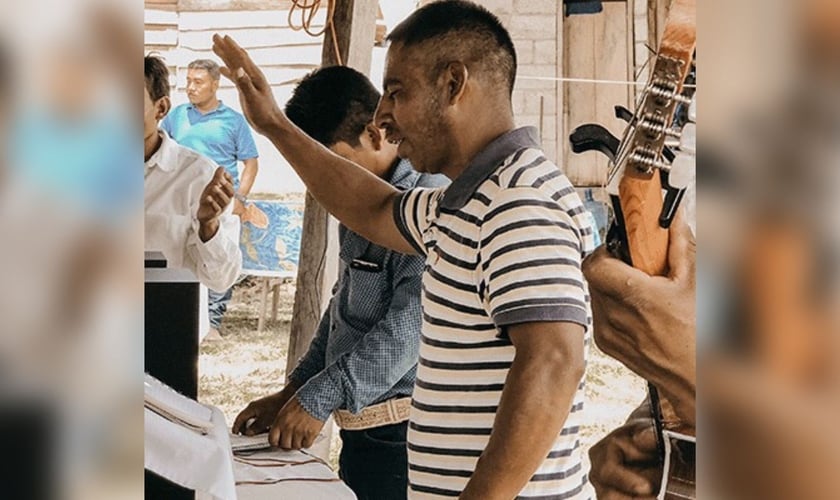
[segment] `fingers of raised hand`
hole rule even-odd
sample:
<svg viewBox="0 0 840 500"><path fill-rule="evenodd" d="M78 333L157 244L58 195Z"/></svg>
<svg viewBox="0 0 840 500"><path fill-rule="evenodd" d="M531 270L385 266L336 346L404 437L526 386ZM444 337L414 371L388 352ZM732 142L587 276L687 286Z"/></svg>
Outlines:
<svg viewBox="0 0 840 500"><path fill-rule="evenodd" d="M266 88L264 76L259 68L253 61L244 49L239 46L236 41L227 35L223 37L217 34L213 36L213 52L220 57L227 67L222 69L222 74L239 85L253 85L254 88L262 90Z"/></svg>

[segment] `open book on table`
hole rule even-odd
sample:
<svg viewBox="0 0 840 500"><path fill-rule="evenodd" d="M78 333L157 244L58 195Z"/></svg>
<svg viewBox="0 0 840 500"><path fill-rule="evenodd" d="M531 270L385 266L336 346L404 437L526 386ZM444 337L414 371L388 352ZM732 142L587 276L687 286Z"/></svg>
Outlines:
<svg viewBox="0 0 840 500"><path fill-rule="evenodd" d="M149 409L167 419L202 434L207 434L213 427L211 409L181 394L154 377L146 373L144 377L144 407Z"/></svg>
<svg viewBox="0 0 840 500"><path fill-rule="evenodd" d="M268 440L268 432L251 436L247 436L236 434L230 434L231 447L234 454L239 454L268 449L272 448ZM320 433L314 440L313 445L318 443L325 439L325 435Z"/></svg>
<svg viewBox="0 0 840 500"><path fill-rule="evenodd" d="M230 434L231 447L234 454L262 450L271 448L268 438L268 432L251 436L247 436L236 434Z"/></svg>

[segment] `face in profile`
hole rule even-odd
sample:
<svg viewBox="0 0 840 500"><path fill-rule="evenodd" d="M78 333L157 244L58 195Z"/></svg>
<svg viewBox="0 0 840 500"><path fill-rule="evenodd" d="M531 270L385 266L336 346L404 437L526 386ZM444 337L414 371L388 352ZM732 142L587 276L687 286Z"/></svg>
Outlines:
<svg viewBox="0 0 840 500"><path fill-rule="evenodd" d="M202 105L212 100L215 96L220 82L213 79L207 70L203 69L189 69L187 75L187 85L186 89L188 98L191 104L196 105Z"/></svg>
<svg viewBox="0 0 840 500"><path fill-rule="evenodd" d="M401 158L409 160L417 171L435 173L445 173L445 169L452 161L454 131L447 124L445 90L437 79L431 82L429 65L418 48L405 48L397 44L389 48L385 69L383 92L376 114L376 124L386 131L386 140L398 146L398 154Z"/></svg>

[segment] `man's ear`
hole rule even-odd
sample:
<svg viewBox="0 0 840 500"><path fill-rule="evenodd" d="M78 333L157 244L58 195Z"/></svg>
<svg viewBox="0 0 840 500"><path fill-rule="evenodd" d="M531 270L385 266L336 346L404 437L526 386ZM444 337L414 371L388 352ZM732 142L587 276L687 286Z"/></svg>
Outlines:
<svg viewBox="0 0 840 500"><path fill-rule="evenodd" d="M334 153L348 160L352 161L356 161L357 151L345 141L339 141L328 147L333 153Z"/></svg>
<svg viewBox="0 0 840 500"><path fill-rule="evenodd" d="M464 63L460 61L454 61L447 64L444 74L445 83L447 94L449 104L454 104L460 100L464 93L466 88L466 84L469 77L468 69Z"/></svg>
<svg viewBox="0 0 840 500"><path fill-rule="evenodd" d="M169 96L164 96L159 99L155 102L156 112L155 116L157 121L162 120L168 113L171 108L171 102Z"/></svg>
<svg viewBox="0 0 840 500"><path fill-rule="evenodd" d="M380 151L383 145L384 138L383 137L383 131L377 127L372 121L365 127L364 134L367 134L371 142L372 146L376 151Z"/></svg>
<svg viewBox="0 0 840 500"><path fill-rule="evenodd" d="M213 81L211 77L212 83L212 88L214 93L217 92L220 86L221 78Z"/></svg>

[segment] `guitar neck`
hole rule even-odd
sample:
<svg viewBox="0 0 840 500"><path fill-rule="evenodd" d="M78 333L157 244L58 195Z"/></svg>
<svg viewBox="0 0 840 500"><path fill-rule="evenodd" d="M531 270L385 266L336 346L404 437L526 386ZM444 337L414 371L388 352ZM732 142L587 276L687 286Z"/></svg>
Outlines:
<svg viewBox="0 0 840 500"><path fill-rule="evenodd" d="M668 230L660 227L658 220L660 210L662 206L662 186L658 175L649 176L640 172L626 173L619 187L619 196L631 265L653 276L665 275L667 268L667 253L669 242Z"/></svg>
<svg viewBox="0 0 840 500"><path fill-rule="evenodd" d="M695 10L695 0L673 0L659 51L645 96L636 115L635 133L631 135L633 150L625 159L624 172L618 187L618 192L630 259L633 266L651 275L664 275L667 271L668 230L659 226L659 215L663 205L661 180L657 169L661 167L661 154L665 141L666 131L670 126L683 88L683 84L690 70L696 39Z"/></svg>

